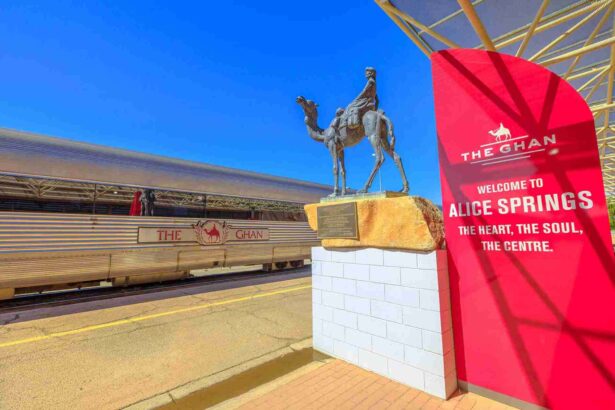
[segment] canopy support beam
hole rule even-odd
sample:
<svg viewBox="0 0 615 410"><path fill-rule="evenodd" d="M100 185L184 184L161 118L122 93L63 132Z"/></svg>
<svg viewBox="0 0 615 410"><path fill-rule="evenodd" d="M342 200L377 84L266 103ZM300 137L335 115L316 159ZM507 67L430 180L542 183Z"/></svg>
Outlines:
<svg viewBox="0 0 615 410"><path fill-rule="evenodd" d="M478 36L486 49L492 51L497 51L496 47L495 47L482 22L478 16L472 4L469 0L458 0L458 2L475 31Z"/></svg>

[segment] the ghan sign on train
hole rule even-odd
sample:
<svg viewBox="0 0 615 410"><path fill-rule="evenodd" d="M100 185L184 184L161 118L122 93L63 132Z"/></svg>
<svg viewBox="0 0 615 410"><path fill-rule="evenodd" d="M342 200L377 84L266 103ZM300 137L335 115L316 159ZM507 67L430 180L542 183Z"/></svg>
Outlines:
<svg viewBox="0 0 615 410"><path fill-rule="evenodd" d="M197 243L204 246L221 245L230 242L259 241L269 241L269 229L265 228L245 227L235 227L225 221L205 220L192 225L192 227L139 227L138 238L138 243Z"/></svg>

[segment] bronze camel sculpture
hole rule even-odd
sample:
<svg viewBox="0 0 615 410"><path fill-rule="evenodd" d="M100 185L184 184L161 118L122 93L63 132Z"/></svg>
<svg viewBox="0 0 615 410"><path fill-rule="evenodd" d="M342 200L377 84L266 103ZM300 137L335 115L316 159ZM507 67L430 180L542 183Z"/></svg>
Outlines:
<svg viewBox="0 0 615 410"><path fill-rule="evenodd" d="M338 110L336 117L328 128L324 130L318 126L318 119L317 104L311 100L307 100L304 96L300 96L295 100L303 109L305 116L304 120L309 136L316 141L324 143L331 155L333 160L334 190L332 196L336 196L340 193L339 186L339 172L341 168L342 180L341 196L346 194L346 174L344 160L344 148L353 146L359 143L363 138L367 137L375 152L375 164L363 188L357 192L362 193L367 193L377 172L384 162L383 150L393 159L400 173L403 185L401 192L406 193L410 190L401 158L394 150L395 138L392 122L385 115L382 110L371 109L363 113L358 124L353 129L341 120L344 110Z"/></svg>

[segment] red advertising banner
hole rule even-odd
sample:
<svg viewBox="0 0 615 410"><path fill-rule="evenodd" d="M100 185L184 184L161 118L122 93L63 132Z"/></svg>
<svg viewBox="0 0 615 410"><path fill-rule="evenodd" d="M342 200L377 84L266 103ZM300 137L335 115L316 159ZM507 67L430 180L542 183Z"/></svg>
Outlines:
<svg viewBox="0 0 615 410"><path fill-rule="evenodd" d="M554 409L615 409L615 265L593 117L586 103L573 87L553 73L540 66L512 56L476 50L456 49L432 54L432 64L446 237L448 246L457 377L471 389L486 389L527 402Z"/></svg>

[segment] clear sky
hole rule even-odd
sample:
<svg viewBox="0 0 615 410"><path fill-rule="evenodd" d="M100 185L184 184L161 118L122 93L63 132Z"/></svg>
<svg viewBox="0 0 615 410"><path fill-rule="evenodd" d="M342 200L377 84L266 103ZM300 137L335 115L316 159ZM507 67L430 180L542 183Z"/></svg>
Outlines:
<svg viewBox="0 0 615 410"><path fill-rule="evenodd" d="M332 184L331 160L325 148L307 137L301 109L294 101L301 94L319 103L320 127L327 127L337 107L347 105L365 85L363 70L368 65L377 68L380 105L394 122L398 140L397 147L409 175L411 192L441 203L429 61L371 0L248 1L244 0L185 2L180 1L74 2L58 1L4 2L0 16L0 72L2 76L0 126L94 143L324 183ZM373 165L372 148L366 140L345 152L350 187L361 188ZM383 188L398 190L402 184L390 158L382 168ZM380 188L377 177L373 188Z"/></svg>

